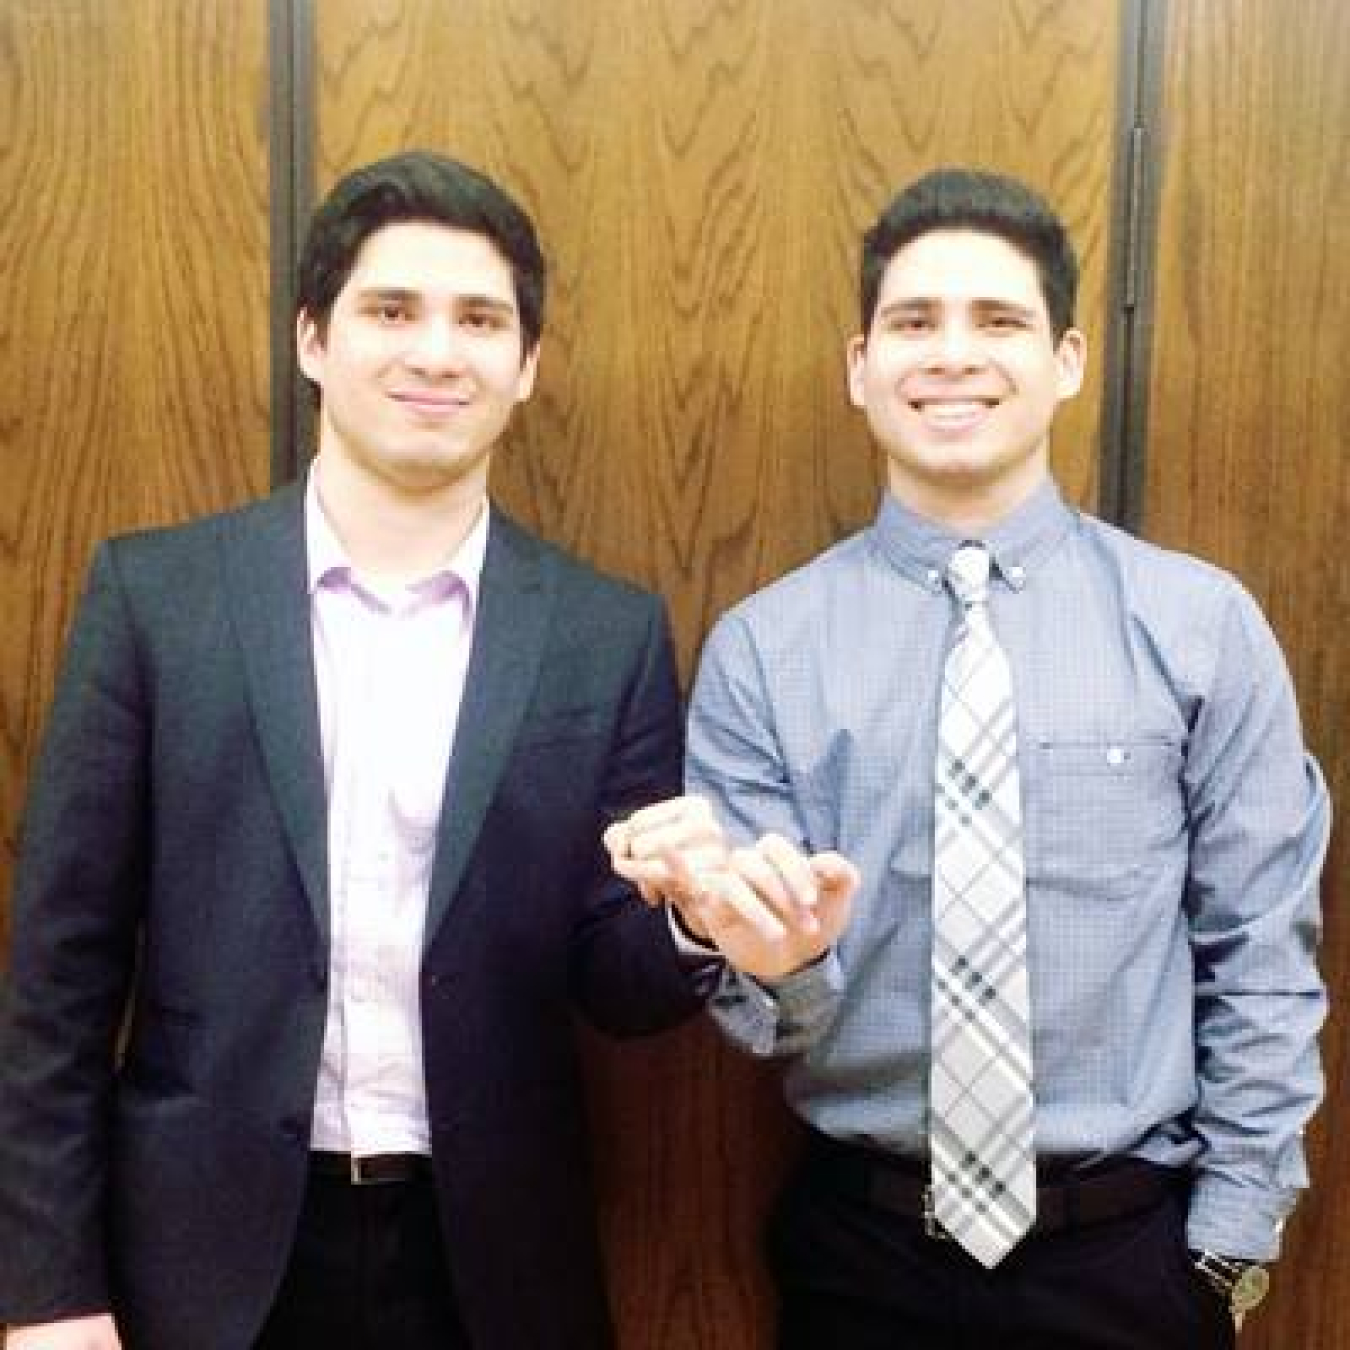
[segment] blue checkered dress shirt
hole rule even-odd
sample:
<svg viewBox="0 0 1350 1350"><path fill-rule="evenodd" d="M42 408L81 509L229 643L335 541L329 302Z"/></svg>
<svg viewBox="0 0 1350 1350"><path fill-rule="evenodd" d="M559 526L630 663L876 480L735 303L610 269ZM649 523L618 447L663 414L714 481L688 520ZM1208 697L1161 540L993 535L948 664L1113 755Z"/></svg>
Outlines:
<svg viewBox="0 0 1350 1350"><path fill-rule="evenodd" d="M1051 482L983 538L993 555L992 620L1013 666L1025 817L1038 1155L1064 1163L1130 1154L1197 1169L1188 1236L1193 1246L1261 1260L1276 1254L1280 1225L1306 1181L1302 1131L1324 1087L1316 1044L1327 1001L1314 959L1320 928L1318 885L1331 816L1322 776L1305 751L1286 665L1259 608L1232 577L1204 562L1156 548L1069 508ZM818 1130L918 1159L925 1154L933 775L940 674L956 620L941 572L961 537L911 513L887 494L874 524L730 611L708 637L692 701L688 788L709 797L738 838L776 829L810 851L838 849L863 869L851 924L827 959L768 990L724 970L712 1007L726 1033L756 1054L783 1056L790 1104Z"/></svg>

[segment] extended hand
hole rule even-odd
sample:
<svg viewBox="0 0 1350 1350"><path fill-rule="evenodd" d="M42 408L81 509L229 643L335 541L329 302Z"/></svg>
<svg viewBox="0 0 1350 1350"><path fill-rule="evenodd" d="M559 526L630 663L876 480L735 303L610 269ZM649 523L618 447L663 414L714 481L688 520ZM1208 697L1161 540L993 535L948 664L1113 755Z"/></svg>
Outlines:
<svg viewBox="0 0 1350 1350"><path fill-rule="evenodd" d="M699 796L687 795L666 800L635 812L631 817L610 826L602 837L616 872L634 884L646 902L653 905L669 903L678 909L683 920L697 936L705 936L690 912L704 873L725 870L729 853L727 839L708 802Z"/></svg>
<svg viewBox="0 0 1350 1350"><path fill-rule="evenodd" d="M780 835L767 834L754 847L733 849L722 869L710 868L684 882L693 895L681 908L682 918L705 935L737 969L769 984L819 959L834 944L847 922L861 877L854 865L838 853L826 852L806 856ZM669 863L678 872L682 864L678 858Z"/></svg>

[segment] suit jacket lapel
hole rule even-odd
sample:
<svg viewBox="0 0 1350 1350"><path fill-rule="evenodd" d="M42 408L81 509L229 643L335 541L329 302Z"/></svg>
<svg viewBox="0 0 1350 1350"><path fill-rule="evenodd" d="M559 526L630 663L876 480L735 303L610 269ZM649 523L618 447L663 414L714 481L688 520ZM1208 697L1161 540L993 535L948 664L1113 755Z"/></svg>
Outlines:
<svg viewBox="0 0 1350 1350"><path fill-rule="evenodd" d="M461 881L538 676L552 607L553 576L537 542L494 511L483 573L472 650L442 806L425 933L429 946Z"/></svg>
<svg viewBox="0 0 1350 1350"><path fill-rule="evenodd" d="M326 821L326 802L308 588L308 569L303 520L303 486L295 485L229 519L225 539L226 580L247 676L248 694L268 775L318 932L326 948L329 934Z"/></svg>

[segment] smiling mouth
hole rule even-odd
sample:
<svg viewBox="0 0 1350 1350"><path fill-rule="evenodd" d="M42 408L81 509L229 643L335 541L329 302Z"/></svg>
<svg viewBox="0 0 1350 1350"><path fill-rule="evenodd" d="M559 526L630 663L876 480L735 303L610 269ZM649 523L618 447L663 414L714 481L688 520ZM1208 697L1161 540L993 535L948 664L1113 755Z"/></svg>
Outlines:
<svg viewBox="0 0 1350 1350"><path fill-rule="evenodd" d="M962 431L980 424L997 405L998 400L991 398L911 399L911 405L928 426L941 431Z"/></svg>
<svg viewBox="0 0 1350 1350"><path fill-rule="evenodd" d="M468 397L427 391L404 391L391 394L392 400L402 407L420 415L430 417L443 417L451 415L467 407L470 401Z"/></svg>

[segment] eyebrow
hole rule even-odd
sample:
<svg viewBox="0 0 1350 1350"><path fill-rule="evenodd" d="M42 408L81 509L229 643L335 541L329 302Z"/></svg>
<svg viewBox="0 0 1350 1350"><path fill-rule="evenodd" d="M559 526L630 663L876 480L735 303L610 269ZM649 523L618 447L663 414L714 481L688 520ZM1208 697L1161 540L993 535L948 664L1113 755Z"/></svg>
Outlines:
<svg viewBox="0 0 1350 1350"><path fill-rule="evenodd" d="M374 300L407 302L421 300L426 293L415 288L393 285L374 284L362 287L356 292L357 299L367 301ZM517 312L514 301L498 296L484 293L469 292L452 296L454 303L463 308L485 309L511 314Z"/></svg>
<svg viewBox="0 0 1350 1350"><path fill-rule="evenodd" d="M1037 309L1014 300L1006 298L977 296L960 298L962 303L967 303L977 311L986 312L995 310L1012 312L1029 319L1035 319L1038 313ZM934 309L946 303L947 297L933 296L914 296L894 300L883 306L877 312L879 318L898 313Z"/></svg>

